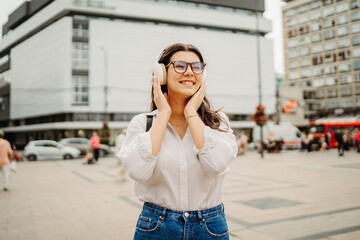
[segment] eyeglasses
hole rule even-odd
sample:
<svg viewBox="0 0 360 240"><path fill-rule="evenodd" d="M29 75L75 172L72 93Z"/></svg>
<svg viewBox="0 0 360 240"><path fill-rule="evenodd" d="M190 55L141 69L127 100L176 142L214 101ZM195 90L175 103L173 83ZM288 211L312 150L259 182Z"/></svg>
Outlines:
<svg viewBox="0 0 360 240"><path fill-rule="evenodd" d="M175 72L181 74L186 72L188 68L188 66L189 64L194 74L202 74L206 65L205 63L201 62L194 62L190 63L182 61L172 61L165 67L167 67L172 64L173 64Z"/></svg>

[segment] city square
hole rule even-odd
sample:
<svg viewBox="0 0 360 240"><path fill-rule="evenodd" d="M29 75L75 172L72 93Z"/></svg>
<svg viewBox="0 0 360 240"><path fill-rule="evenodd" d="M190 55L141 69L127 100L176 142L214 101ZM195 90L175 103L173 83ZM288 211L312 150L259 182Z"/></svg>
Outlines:
<svg viewBox="0 0 360 240"><path fill-rule="evenodd" d="M360 239L360 164L359 155L354 151L346 152L344 157L339 157L335 149L308 153L295 150L272 154L265 154L263 159L254 150L238 157L231 163L229 172L225 179L223 199L231 239L261 240L266 239ZM18 173L12 173L10 191L0 193L0 239L32 240L49 239L97 239L101 240L120 239L132 239L137 219L143 205L135 197L132 180L122 181L118 175L119 165L115 157L101 158L98 164L84 166L81 159L65 160L26 161L17 163Z"/></svg>

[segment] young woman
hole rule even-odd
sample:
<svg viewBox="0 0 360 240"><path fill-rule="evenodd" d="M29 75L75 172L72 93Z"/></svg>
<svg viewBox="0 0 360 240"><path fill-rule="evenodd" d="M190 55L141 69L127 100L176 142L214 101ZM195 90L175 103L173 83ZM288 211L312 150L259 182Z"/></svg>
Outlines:
<svg viewBox="0 0 360 240"><path fill-rule="evenodd" d="M151 113L138 115L133 118L127 130L127 134L118 156L122 161L130 177L135 180L135 192L139 200L145 203L137 223L134 239L171 239L175 240L186 239L229 239L228 229L225 218L223 205L221 201L223 182L229 164L237 156L237 144L226 115L210 109L210 105L205 96L206 85L203 81L204 70L206 65L201 53L194 45L178 43L169 46L162 51L158 60L158 64L164 64L166 73L166 85L161 86L158 77L153 77L152 81L153 87L152 96ZM151 129L146 132L147 115L153 116Z"/></svg>

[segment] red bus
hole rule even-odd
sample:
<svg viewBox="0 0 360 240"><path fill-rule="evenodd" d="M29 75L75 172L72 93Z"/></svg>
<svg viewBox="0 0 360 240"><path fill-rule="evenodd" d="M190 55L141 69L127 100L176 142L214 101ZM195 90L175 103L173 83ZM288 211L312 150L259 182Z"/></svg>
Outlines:
<svg viewBox="0 0 360 240"><path fill-rule="evenodd" d="M330 149L331 148L337 147L337 143L335 139L334 134L335 133L337 129L342 128L347 129L352 132L354 128L359 127L360 129L360 115L359 115L355 117L346 117L326 118L322 118L315 121L311 121L310 124L310 128L313 133L314 137L318 137L321 138L327 131L330 133L331 137L329 145Z"/></svg>

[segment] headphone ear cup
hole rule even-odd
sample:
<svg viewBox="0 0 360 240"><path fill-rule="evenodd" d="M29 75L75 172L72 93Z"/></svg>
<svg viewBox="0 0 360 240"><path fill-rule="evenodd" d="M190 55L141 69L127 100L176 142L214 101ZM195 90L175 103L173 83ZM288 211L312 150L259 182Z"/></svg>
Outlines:
<svg viewBox="0 0 360 240"><path fill-rule="evenodd" d="M160 85L165 85L166 83L166 69L164 64L160 64L158 63L154 66L153 73L155 77L157 77L160 83Z"/></svg>
<svg viewBox="0 0 360 240"><path fill-rule="evenodd" d="M202 79L201 84L205 84L206 83L207 75L207 71L205 68L202 75Z"/></svg>

